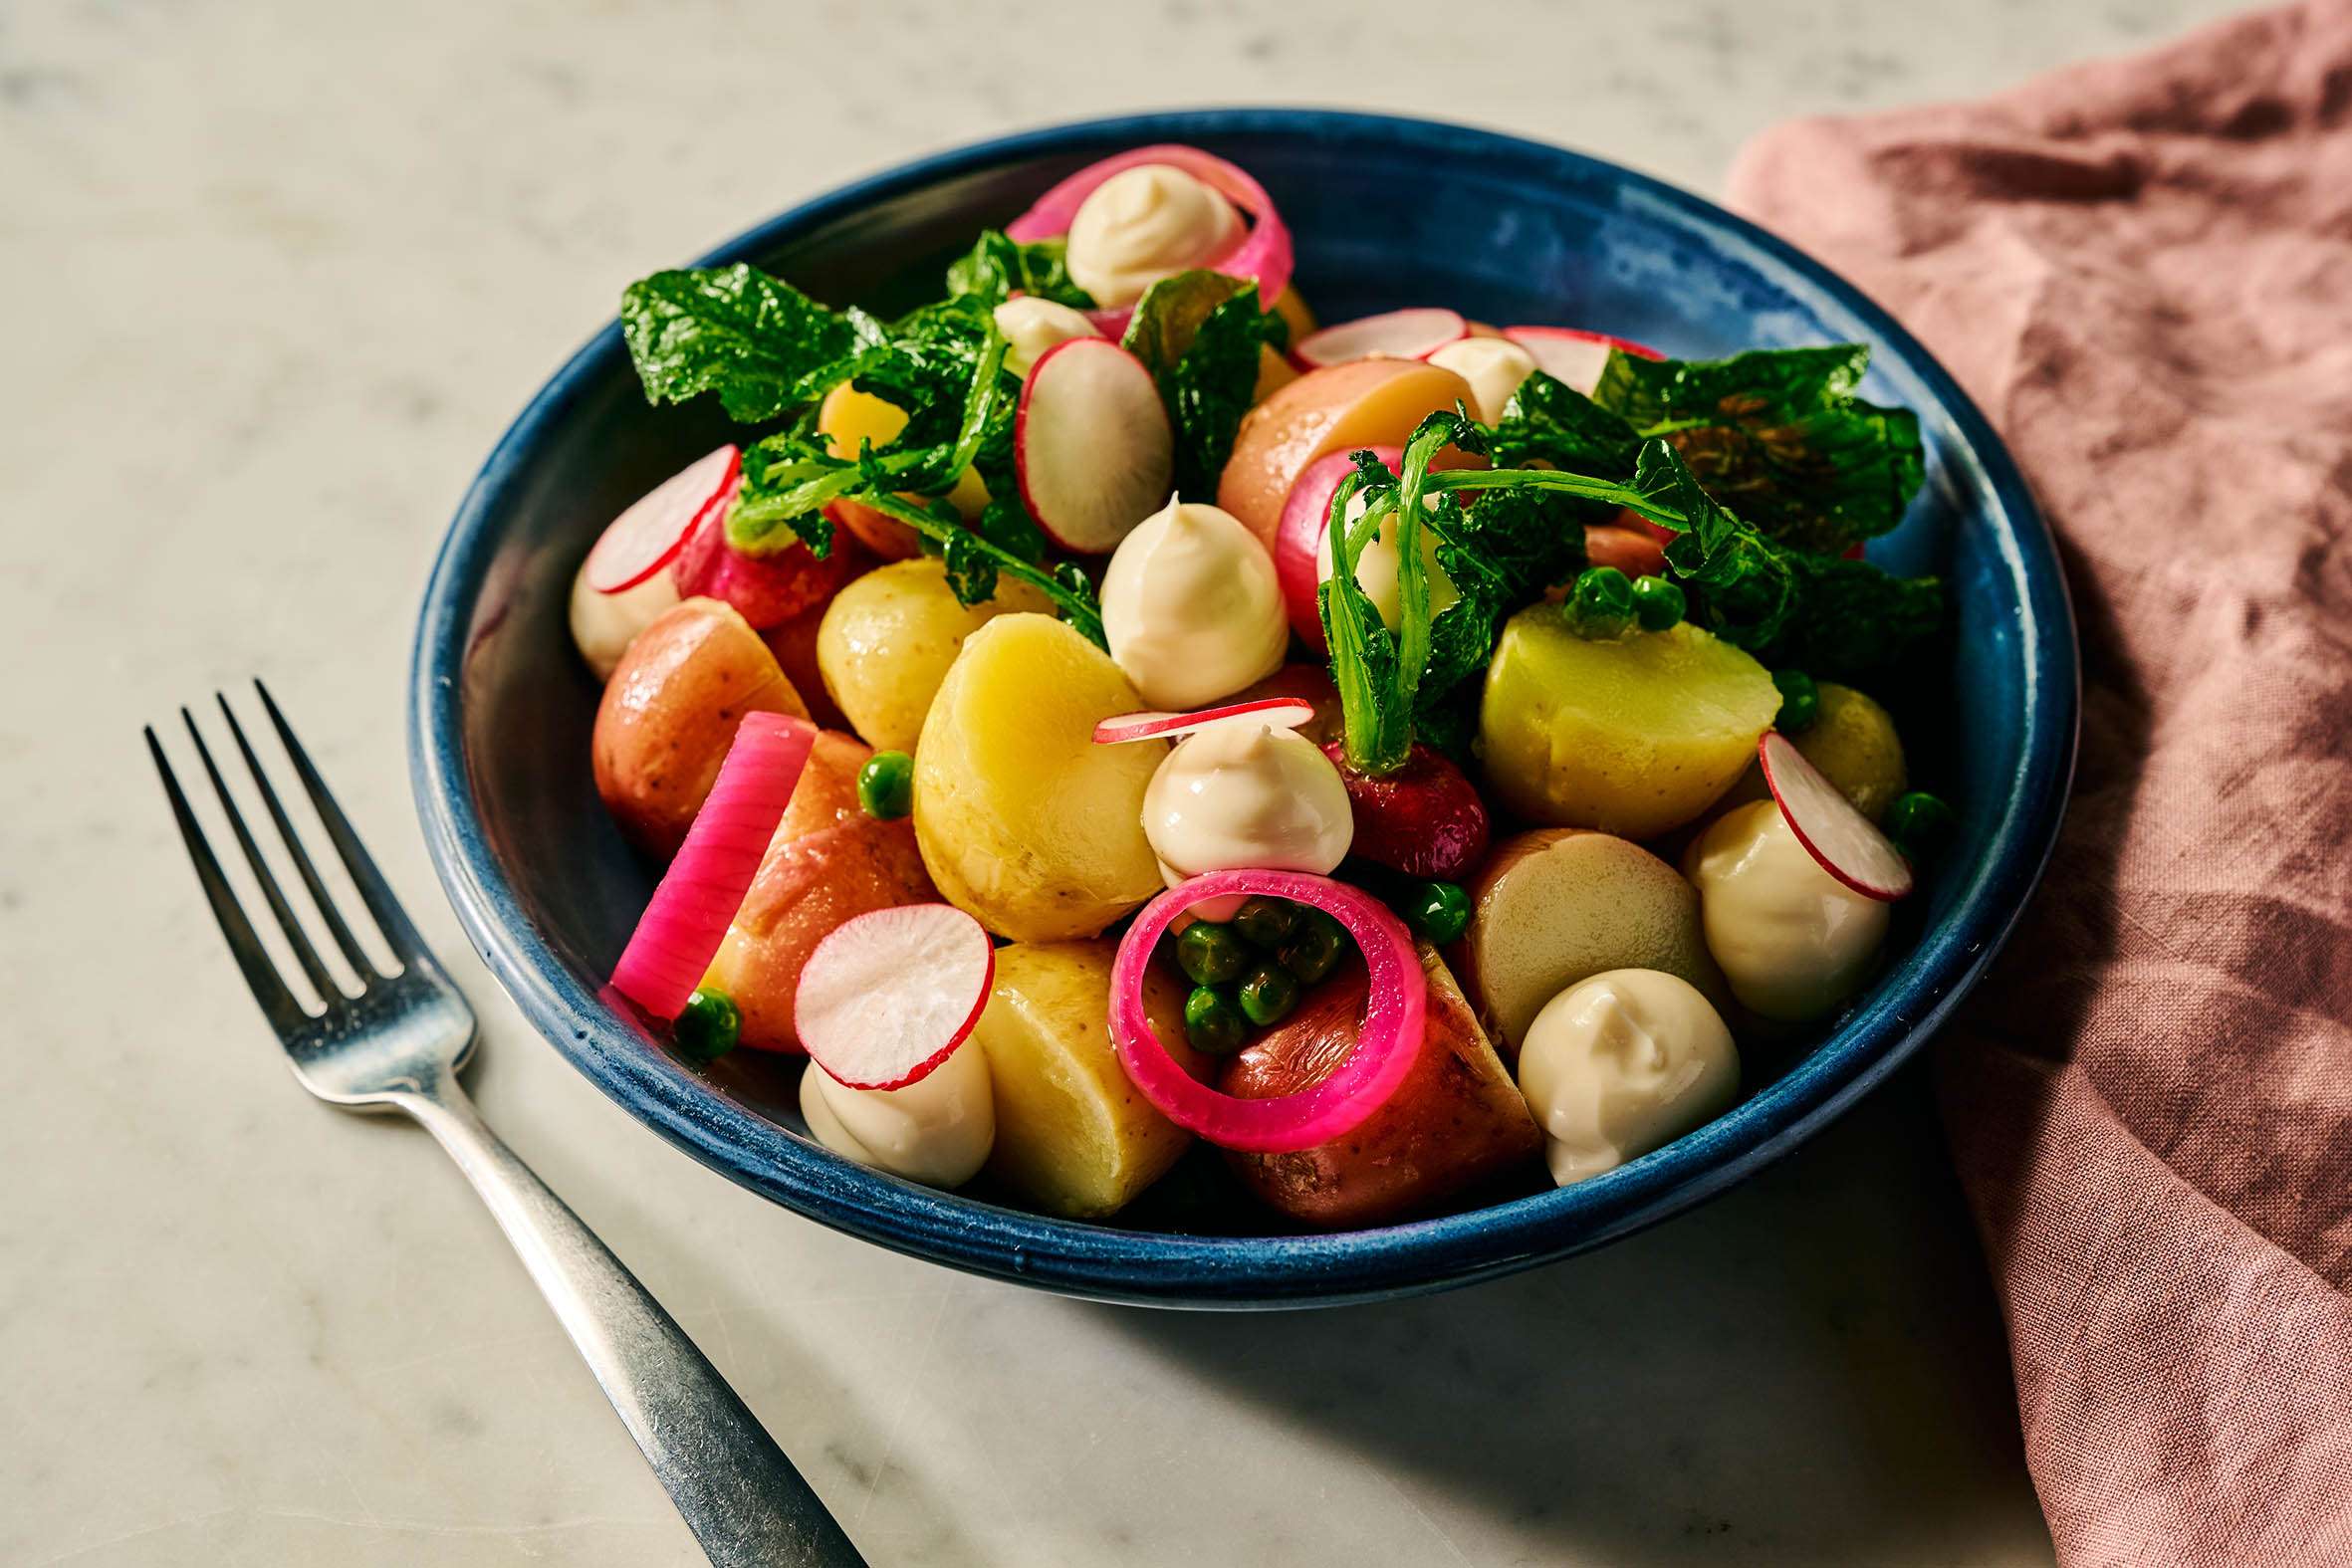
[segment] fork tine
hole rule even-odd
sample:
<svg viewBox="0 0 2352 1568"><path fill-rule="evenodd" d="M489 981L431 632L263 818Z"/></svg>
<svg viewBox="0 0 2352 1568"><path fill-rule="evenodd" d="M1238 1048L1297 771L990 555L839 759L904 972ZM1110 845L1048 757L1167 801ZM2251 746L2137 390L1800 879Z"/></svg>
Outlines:
<svg viewBox="0 0 2352 1568"><path fill-rule="evenodd" d="M284 984L240 905L191 810L151 727L143 727L143 734L195 870L221 930L256 1001L273 1026L283 1037L308 1021L308 1016Z"/></svg>
<svg viewBox="0 0 2352 1568"><path fill-rule="evenodd" d="M242 814L187 708L180 709L185 726L232 832L271 913L286 940L299 967L308 979L325 1007L346 999L345 993L329 973L288 902L276 878L242 818Z"/></svg>
<svg viewBox="0 0 2352 1568"><path fill-rule="evenodd" d="M223 695L216 693L217 703L265 806L312 900L332 937L363 986L379 975L335 904L240 724Z"/></svg>
<svg viewBox="0 0 2352 1568"><path fill-rule="evenodd" d="M395 955L405 964L421 963L435 965L432 956L304 750L265 685L257 678L255 687L275 730L295 766L298 775L324 826L360 895Z"/></svg>

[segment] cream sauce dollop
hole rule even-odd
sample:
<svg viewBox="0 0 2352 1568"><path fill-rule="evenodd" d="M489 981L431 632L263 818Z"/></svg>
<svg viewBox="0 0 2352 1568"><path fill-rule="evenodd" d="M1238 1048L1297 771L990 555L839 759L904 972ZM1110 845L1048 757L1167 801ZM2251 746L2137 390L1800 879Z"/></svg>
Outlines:
<svg viewBox="0 0 2352 1568"><path fill-rule="evenodd" d="M1154 282L1215 260L1238 243L1244 229L1240 213L1226 197L1184 170L1157 163L1137 165L1112 176L1085 197L1072 219L1066 242L1065 264L1071 278L1104 308L1133 304Z"/></svg>
<svg viewBox="0 0 2352 1568"><path fill-rule="evenodd" d="M1625 968L1596 975L1556 995L1536 1015L1522 1046L1518 1079L1530 1113L1545 1134L1547 1164L1556 1185L1565 1186L1607 1172L1671 1141L1728 1109L1738 1095L1739 1059L1730 1030L1711 1004L1688 981L1657 971Z"/></svg>
<svg viewBox="0 0 2352 1568"><path fill-rule="evenodd" d="M1170 711L1187 711L1218 701L1273 673L1282 663L1291 636L1279 582L1267 551L1237 518L1212 505L1173 500L1121 541L1105 571L1099 596L1104 632L1111 656L1149 706Z"/></svg>
<svg viewBox="0 0 2352 1568"><path fill-rule="evenodd" d="M977 1039L968 1036L942 1063L918 1081L896 1089L861 1089L841 1085L813 1060L805 1068L800 1090L801 1107L812 1134L823 1146L851 1160L936 1188L956 1188L978 1173L992 1149L995 1130L992 1082L986 1056Z"/></svg>
<svg viewBox="0 0 2352 1568"><path fill-rule="evenodd" d="M1703 935L1738 1001L1763 1018L1791 1023L1811 1022L1832 1014L1870 976L1889 923L1890 905L1852 891L1827 873L1796 836L1776 802L1768 798L1737 807L1717 820L1690 848L1685 867L1700 892Z"/></svg>

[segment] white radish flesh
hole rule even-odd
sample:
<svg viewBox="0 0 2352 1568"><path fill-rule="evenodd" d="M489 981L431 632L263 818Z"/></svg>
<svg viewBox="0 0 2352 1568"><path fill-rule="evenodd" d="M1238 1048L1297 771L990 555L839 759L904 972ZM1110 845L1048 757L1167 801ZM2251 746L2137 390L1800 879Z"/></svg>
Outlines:
<svg viewBox="0 0 2352 1568"><path fill-rule="evenodd" d="M1764 735L1759 748L1760 764L1770 791L1798 841L1832 878L1861 896L1887 903L1903 898L1914 889L1914 872L1894 844L1783 736L1774 730Z"/></svg>
<svg viewBox="0 0 2352 1568"><path fill-rule="evenodd" d="M985 930L973 917L947 904L917 904L875 910L844 922L822 940L806 962L795 998L795 1029L816 1064L847 1087L889 1089L916 1082L937 1067L970 1033L987 1001L993 980L994 948Z"/></svg>
<svg viewBox="0 0 2352 1568"><path fill-rule="evenodd" d="M1469 335L1469 324L1458 312L1441 308L1411 308L1384 313L1326 327L1301 338L1294 350L1300 362L1318 368L1376 355L1400 358L1419 358Z"/></svg>
<svg viewBox="0 0 2352 1568"><path fill-rule="evenodd" d="M1028 374L1016 417L1015 448L1017 474L1024 503L1044 531L1062 549L1081 554L1105 554L1167 500L1173 475L1173 433L1150 371L1132 353L1103 337L1077 337L1058 344L1039 357Z"/></svg>

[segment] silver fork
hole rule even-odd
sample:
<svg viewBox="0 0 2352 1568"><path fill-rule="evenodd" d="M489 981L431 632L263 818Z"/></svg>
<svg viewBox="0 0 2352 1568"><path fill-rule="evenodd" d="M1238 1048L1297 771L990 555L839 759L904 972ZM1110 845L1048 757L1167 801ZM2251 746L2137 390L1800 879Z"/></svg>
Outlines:
<svg viewBox="0 0 2352 1568"><path fill-rule="evenodd" d="M372 964L326 887L225 697L216 699L257 792L325 929L360 984L354 998L333 979L256 843L190 713L180 710L196 751L269 912L324 1008L311 1014L280 975L222 871L150 726L144 735L200 882L244 978L287 1052L296 1078L316 1096L347 1108L399 1110L423 1125L457 1163L494 1216L713 1564L726 1568L792 1564L821 1568L864 1562L815 1492L724 1379L660 1305L582 1222L485 1125L456 1079L477 1038L474 1012L421 939L270 696L257 680L259 698L332 844L399 967L388 975Z"/></svg>

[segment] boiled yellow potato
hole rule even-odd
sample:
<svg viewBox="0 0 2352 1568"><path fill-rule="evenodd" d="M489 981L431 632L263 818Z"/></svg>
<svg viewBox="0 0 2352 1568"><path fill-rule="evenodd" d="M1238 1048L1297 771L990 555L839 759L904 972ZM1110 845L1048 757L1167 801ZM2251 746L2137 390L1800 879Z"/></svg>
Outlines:
<svg viewBox="0 0 2352 1568"><path fill-rule="evenodd" d="M1536 1013L1557 994L1597 974L1620 969L1656 970L1686 980L1720 1008L1727 998L1724 981L1705 943L1698 892L1676 869L1636 843L1608 834L1568 827L1528 830L1498 844L1472 890L1472 915L1454 964L1496 1042L1508 1057L1517 1053Z"/></svg>
<svg viewBox="0 0 2352 1568"><path fill-rule="evenodd" d="M1065 623L1040 613L1012 613L993 618L968 636L929 708L916 745L912 811L923 858L942 894L999 935L1030 943L1092 937L1158 891L1163 884L1141 821L1144 792L1167 748L1160 740L1098 747L1090 738L1098 721L1144 707L1131 683L1103 651Z"/></svg>
<svg viewBox="0 0 2352 1568"><path fill-rule="evenodd" d="M959 603L939 560L922 558L889 563L849 581L829 602L817 635L817 658L824 689L860 737L877 750L913 751L930 704L967 637L994 617L1012 611L1046 611L1050 602L1034 587L1008 575L1001 577L995 598L969 607Z"/></svg>
<svg viewBox="0 0 2352 1568"><path fill-rule="evenodd" d="M1908 786L1905 752L1893 721L1884 708L1859 691L1833 682L1818 683L1819 711L1815 723L1787 735L1798 751L1866 815L1876 821ZM1767 797L1769 791L1760 768L1754 761L1719 804L1726 807Z"/></svg>
<svg viewBox="0 0 2352 1568"><path fill-rule="evenodd" d="M817 431L834 456L854 457L864 444L879 452L893 443L904 430L909 418L897 405L843 381L831 389L818 407ZM910 559L919 554L919 540L911 527L871 507L852 501L834 502L828 513L869 549L886 560ZM946 497L966 519L977 518L987 505L990 497L977 472L967 468Z"/></svg>
<svg viewBox="0 0 2352 1568"><path fill-rule="evenodd" d="M1134 1087L1117 1059L1108 1029L1109 988L1116 943L1096 941L1042 945L1014 944L997 950L993 992L973 1034L989 1061L997 1127L988 1169L1003 1184L1046 1212L1072 1219L1101 1219L1118 1211L1166 1172L1182 1154L1192 1136L1157 1111ZM1161 1041L1198 1076L1204 1066L1184 1039L1181 985L1154 965L1146 981L1146 1007Z"/></svg>
<svg viewBox="0 0 2352 1568"><path fill-rule="evenodd" d="M1733 784L1750 761L1779 705L1779 692L1762 666L1746 652L1686 622L1662 632L1634 632L1616 640L1585 639L1569 629L1556 606L1537 602L1508 621L1487 674L1481 709L1480 745L1489 784L1513 813L1536 823L1593 828L1638 840L1694 820Z"/></svg>

